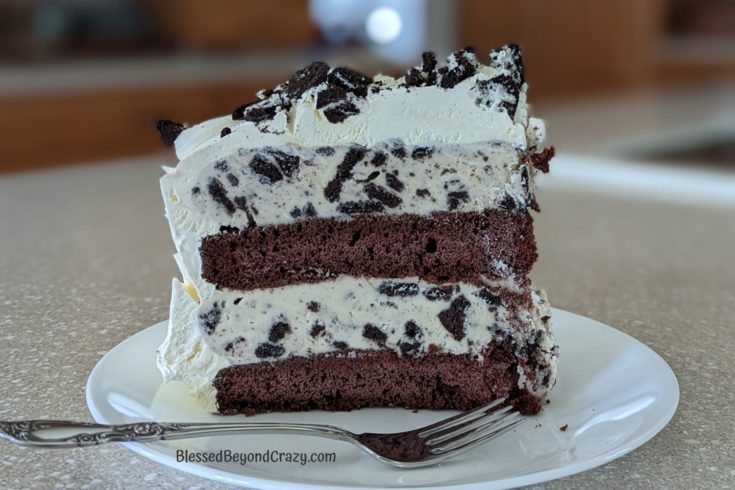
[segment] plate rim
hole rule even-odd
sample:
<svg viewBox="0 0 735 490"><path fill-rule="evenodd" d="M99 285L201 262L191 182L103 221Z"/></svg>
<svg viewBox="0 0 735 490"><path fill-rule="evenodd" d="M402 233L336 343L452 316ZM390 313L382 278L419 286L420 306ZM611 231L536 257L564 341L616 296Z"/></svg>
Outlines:
<svg viewBox="0 0 735 490"><path fill-rule="evenodd" d="M663 357L649 346L627 333L594 319L558 308L552 308L552 317L561 313L589 322L593 322L597 328L609 329L644 348L660 362L673 383L673 402L666 413L639 435L618 450L612 450L579 462L542 470L522 475L487 481L459 483L441 487L465 490L495 488L510 488L522 485L530 485L562 478L587 471L617 459L640 447L658 434L671 420L677 411L680 400L680 389L678 380L673 370ZM272 490L279 490L285 486L300 490L311 490L322 488L338 490L400 488L423 489L441 488L437 485L421 486L380 486L352 485L348 486L328 482L320 483L292 482L231 472L194 463L179 462L172 456L154 448L147 443L121 442L123 447L156 463L206 479L238 486ZM107 419L95 402L93 392L96 380L112 353L145 332L168 325L168 320L164 320L134 333L108 350L97 362L90 372L85 385L85 398L89 412L95 422L104 424L115 423Z"/></svg>

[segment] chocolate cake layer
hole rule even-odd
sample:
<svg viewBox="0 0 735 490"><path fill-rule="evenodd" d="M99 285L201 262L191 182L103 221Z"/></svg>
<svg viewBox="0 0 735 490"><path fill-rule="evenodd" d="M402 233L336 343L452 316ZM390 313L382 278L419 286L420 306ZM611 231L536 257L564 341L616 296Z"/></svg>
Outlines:
<svg viewBox="0 0 735 490"><path fill-rule="evenodd" d="M366 214L347 220L316 218L299 221L291 224L239 229L225 229L217 234L203 238L200 248L203 278L220 288L246 290L275 287L291 284L321 282L341 275L400 278L414 276L433 283L458 282L482 284L480 276L498 279L514 274L523 278L536 260L536 250L531 217L526 210L491 209L480 212L437 212L430 215L384 215Z"/></svg>
<svg viewBox="0 0 735 490"><path fill-rule="evenodd" d="M366 407L401 407L411 409L449 409L468 410L500 397L509 397L523 414L535 414L541 410L541 401L519 387L518 358L513 352L512 341L489 343L481 363L469 355L430 354L422 357L398 356L395 352L385 350L345 352L340 355L321 354L310 357L293 357L282 361L237 365L220 370L214 380L218 409L221 414L244 413L248 415L272 411L351 410Z"/></svg>

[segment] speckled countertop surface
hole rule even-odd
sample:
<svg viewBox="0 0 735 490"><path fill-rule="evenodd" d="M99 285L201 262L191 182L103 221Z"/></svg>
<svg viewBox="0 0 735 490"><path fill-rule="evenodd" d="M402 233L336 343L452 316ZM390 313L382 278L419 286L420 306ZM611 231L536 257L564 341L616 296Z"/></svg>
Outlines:
<svg viewBox="0 0 735 490"><path fill-rule="evenodd" d="M668 361L679 378L682 400L673 421L654 439L621 459L587 472L543 485L547 488L725 488L735 487L735 397L733 393L735 334L732 311L735 306L735 212L731 210L624 199L610 195L553 189L541 190L542 213L536 219L541 258L534 272L537 282L547 289L554 305L608 323L648 344ZM89 419L83 390L89 372L105 352L130 335L167 317L170 278L178 274L171 257L172 247L156 184L165 156L152 159L0 177L0 419L49 418ZM118 446L57 451L22 449L0 441L0 488L221 488L217 484L152 463Z"/></svg>

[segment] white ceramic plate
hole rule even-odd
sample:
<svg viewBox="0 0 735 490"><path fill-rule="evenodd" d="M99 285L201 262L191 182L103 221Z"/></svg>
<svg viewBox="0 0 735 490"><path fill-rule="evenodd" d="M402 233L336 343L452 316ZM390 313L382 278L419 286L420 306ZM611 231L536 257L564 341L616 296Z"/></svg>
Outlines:
<svg viewBox="0 0 735 490"><path fill-rule="evenodd" d="M642 445L660 431L674 415L679 397L677 380L667 363L647 346L618 330L587 318L560 310L553 311L556 336L560 347L558 382L544 411L500 438L439 466L412 470L397 469L380 464L350 444L309 437L277 436L231 436L145 444L125 443L129 449L157 462L210 479L262 489L303 488L362 488L454 486L465 489L505 488L541 482L580 472L608 462ZM164 338L166 323L160 323L138 333L115 347L102 358L89 377L86 395L91 414L97 422L116 424L144 420L174 422L246 419L241 416L215 416L202 411L177 383L164 384L155 364L155 350ZM333 424L358 432L400 431L425 425L451 415L450 411L411 411L399 409L366 409L352 412L318 412L258 415L247 419L251 421L284 421ZM315 463L303 465L297 462L207 463L176 462L176 452L184 449L213 453L227 449L234 453L280 451L292 453L335 452L337 463Z"/></svg>

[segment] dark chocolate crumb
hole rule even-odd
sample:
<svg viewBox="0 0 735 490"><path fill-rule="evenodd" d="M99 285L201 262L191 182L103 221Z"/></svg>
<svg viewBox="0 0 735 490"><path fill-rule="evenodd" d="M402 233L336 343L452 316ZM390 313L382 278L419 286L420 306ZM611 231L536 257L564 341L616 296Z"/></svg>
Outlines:
<svg viewBox="0 0 735 490"><path fill-rule="evenodd" d="M304 68L296 72L285 84L285 89L290 98L296 99L309 89L318 85L326 81L329 71L329 67L325 62L315 61Z"/></svg>
<svg viewBox="0 0 735 490"><path fill-rule="evenodd" d="M228 196L225 188L221 181L213 177L209 179L208 187L208 191L213 200L220 205L224 207L228 214L232 216L236 209L235 205Z"/></svg>
<svg viewBox="0 0 735 490"><path fill-rule="evenodd" d="M232 116L233 120L244 120L256 123L273 119L278 111L279 106L274 105L269 101L263 101L261 102L250 103L239 107L233 112Z"/></svg>
<svg viewBox="0 0 735 490"><path fill-rule="evenodd" d="M239 179L232 173L228 173L226 176L229 182L233 187L237 187L239 184Z"/></svg>
<svg viewBox="0 0 735 490"><path fill-rule="evenodd" d="M270 331L269 336L269 340L274 343L279 341L283 339L288 333L291 333L291 328L289 324L282 321L280 321L273 324Z"/></svg>
<svg viewBox="0 0 735 490"><path fill-rule="evenodd" d="M221 131L220 133L220 137L223 138L228 135L232 132L230 128L229 127L224 127Z"/></svg>
<svg viewBox="0 0 735 490"><path fill-rule="evenodd" d="M245 196L237 196L234 198L234 202L238 208L245 212L247 219L248 223L248 227L251 228L255 227L257 224L255 220L251 211L250 206L248 206L247 200ZM256 208L252 208L253 212Z"/></svg>
<svg viewBox="0 0 735 490"><path fill-rule="evenodd" d="M383 152L379 151L374 154L374 155L370 162L372 165L378 167L384 165L387 160L387 154Z"/></svg>
<svg viewBox="0 0 735 490"><path fill-rule="evenodd" d="M220 172L225 172L229 170L229 167L226 161L227 160L222 160L215 162L213 166L216 171Z"/></svg>
<svg viewBox="0 0 735 490"><path fill-rule="evenodd" d="M514 210L518 208L518 204L514 198L510 194L506 193L499 203L500 207L507 210Z"/></svg>
<svg viewBox="0 0 735 490"><path fill-rule="evenodd" d="M350 347L349 346L346 342L342 341L334 341L332 344L333 347L337 349L342 351L346 350Z"/></svg>
<svg viewBox="0 0 735 490"><path fill-rule="evenodd" d="M335 152L334 148L329 146L322 146L324 147L320 147L315 150L317 154L325 156L330 156L334 154Z"/></svg>
<svg viewBox="0 0 735 490"><path fill-rule="evenodd" d="M451 302L449 308L439 313L438 317L440 321L445 328L452 336L456 340L462 340L465 336L465 328L466 310L470 305L470 303L464 295L460 295Z"/></svg>
<svg viewBox="0 0 735 490"><path fill-rule="evenodd" d="M387 296L396 296L401 297L414 296L419 293L419 286L415 283L402 282L384 281L378 287L378 292Z"/></svg>
<svg viewBox="0 0 735 490"><path fill-rule="evenodd" d="M235 346L240 343L245 342L245 338L241 336L239 337L238 337L233 341L226 344L225 349L226 352L230 352L233 351Z"/></svg>
<svg viewBox="0 0 735 490"><path fill-rule="evenodd" d="M472 61L473 53L472 47L457 51L449 57L454 59L456 66L450 70L446 66L439 70L441 77L440 86L443 88L452 88L464 80L472 76L476 73L476 67Z"/></svg>
<svg viewBox="0 0 735 490"><path fill-rule="evenodd" d="M423 290L423 296L427 299L431 301L435 301L439 300L444 301L449 301L452 296L452 286L445 286L441 287L435 287Z"/></svg>
<svg viewBox="0 0 735 490"><path fill-rule="evenodd" d="M447 201L449 210L454 210L458 208L461 203L470 201L469 195L467 191L454 191L447 194Z"/></svg>
<svg viewBox="0 0 735 490"><path fill-rule="evenodd" d="M426 158L430 158L434 152L434 148L430 147L417 147L411 152L411 157L414 159L422 160Z"/></svg>
<svg viewBox="0 0 735 490"><path fill-rule="evenodd" d="M340 87L357 95L363 97L367 95L367 86L373 81L370 77L348 68L344 67L338 67L331 70L330 71L327 77L328 83Z"/></svg>
<svg viewBox="0 0 735 490"><path fill-rule="evenodd" d="M316 337L324 333L325 331L325 326L322 322L316 321L312 326L310 330L309 335L312 337Z"/></svg>
<svg viewBox="0 0 735 490"><path fill-rule="evenodd" d="M294 218L298 218L301 216L302 212L298 207L294 207L289 214L290 214L290 216Z"/></svg>
<svg viewBox="0 0 735 490"><path fill-rule="evenodd" d="M206 312L199 315L200 325L204 330L207 335L212 335L219 324L221 320L221 308L217 302L215 302L210 310Z"/></svg>
<svg viewBox="0 0 735 490"><path fill-rule="evenodd" d="M419 197L426 197L430 196L430 191L427 189L417 189L416 191L416 195Z"/></svg>
<svg viewBox="0 0 735 490"><path fill-rule="evenodd" d="M421 334L421 330L415 322L410 320L404 324L405 333L406 337L413 339L417 338Z"/></svg>
<svg viewBox="0 0 735 490"><path fill-rule="evenodd" d="M237 297L239 298L236 298L233 302L234 305L238 305L242 300L243 298L241 297Z"/></svg>
<svg viewBox="0 0 735 490"><path fill-rule="evenodd" d="M312 312L319 312L320 310L320 303L319 303L315 301L310 301L307 305L307 309Z"/></svg>
<svg viewBox="0 0 735 490"><path fill-rule="evenodd" d="M296 155L292 155L279 150L271 149L267 152L275 161L278 166L285 175L289 177L293 176L293 175L300 165L300 158Z"/></svg>
<svg viewBox="0 0 735 490"><path fill-rule="evenodd" d="M324 194L329 202L334 202L338 200L341 192L343 183L352 177L352 171L357 164L362 160L366 152L365 148L357 146L353 146L348 151L342 161L337 168L336 174L324 189Z"/></svg>
<svg viewBox="0 0 735 490"><path fill-rule="evenodd" d="M174 122L170 120L159 120L156 124L156 129L162 142L166 146L173 146L176 139L185 128L183 124Z"/></svg>
<svg viewBox="0 0 735 490"><path fill-rule="evenodd" d="M305 206L303 211L305 217L315 217L317 214L315 209L312 203L308 202Z"/></svg>
<svg viewBox="0 0 735 490"><path fill-rule="evenodd" d="M501 305L502 301L501 297L493 293L487 288L483 288L478 291L475 294L485 302L491 311L495 310L497 307Z"/></svg>
<svg viewBox="0 0 735 490"><path fill-rule="evenodd" d="M562 426L558 429L561 430L559 431L566 432L569 426L570 425L566 424Z"/></svg>
<svg viewBox="0 0 735 490"><path fill-rule="evenodd" d="M338 123L342 122L350 116L358 114L360 112L357 106L350 102L345 101L334 107L327 108L323 112L328 121L332 123Z"/></svg>
<svg viewBox="0 0 735 490"><path fill-rule="evenodd" d="M370 182L364 185L364 189L368 197L380 202L390 208L394 208L400 205L402 201L400 197L392 193L383 187Z"/></svg>
<svg viewBox="0 0 735 490"><path fill-rule="evenodd" d="M383 204L377 201L347 201L339 204L337 209L339 213L350 214L361 214L379 212L384 210Z"/></svg>
<svg viewBox="0 0 735 490"><path fill-rule="evenodd" d="M377 327L370 323L367 323L363 328L362 336L367 339L374 341L380 346L384 346L386 341L388 337L386 333L385 333Z"/></svg>
<svg viewBox="0 0 735 490"><path fill-rule="evenodd" d="M279 345L268 343L261 343L255 350L255 355L259 358L276 358L282 356L285 352L285 348Z"/></svg>
<svg viewBox="0 0 735 490"><path fill-rule="evenodd" d="M260 181L265 184L272 184L283 179L283 175L276 165L267 160L264 156L257 154L252 160L249 165L249 168L255 173L260 176Z"/></svg>
<svg viewBox="0 0 735 490"><path fill-rule="evenodd" d="M316 109L321 109L331 104L338 102L345 101L347 97L347 93L343 88L337 87L331 86L333 87L328 87L317 94L316 105Z"/></svg>
<svg viewBox="0 0 735 490"><path fill-rule="evenodd" d="M404 183L396 176L392 174L386 174L386 182L389 187L398 192L402 192L405 187Z"/></svg>
<svg viewBox="0 0 735 490"><path fill-rule="evenodd" d="M407 153L404 147L400 146L392 149L391 150L391 154L397 158L401 159L402 160L406 158L407 154Z"/></svg>
<svg viewBox="0 0 735 490"><path fill-rule="evenodd" d="M191 191L193 195L195 195L199 194L201 190L199 186L194 186Z"/></svg>

